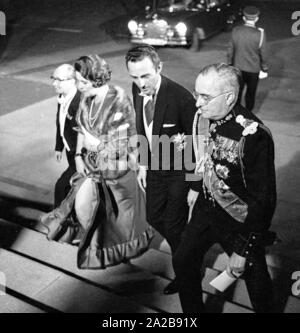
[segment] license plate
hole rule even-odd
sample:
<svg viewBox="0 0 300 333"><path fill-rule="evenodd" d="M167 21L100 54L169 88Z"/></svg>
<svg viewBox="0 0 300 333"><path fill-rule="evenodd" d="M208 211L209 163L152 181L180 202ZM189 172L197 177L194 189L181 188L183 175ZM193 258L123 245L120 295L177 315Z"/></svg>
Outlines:
<svg viewBox="0 0 300 333"><path fill-rule="evenodd" d="M167 41L161 39L153 38L147 38L143 39L143 42L147 44L159 46L163 46L167 44Z"/></svg>

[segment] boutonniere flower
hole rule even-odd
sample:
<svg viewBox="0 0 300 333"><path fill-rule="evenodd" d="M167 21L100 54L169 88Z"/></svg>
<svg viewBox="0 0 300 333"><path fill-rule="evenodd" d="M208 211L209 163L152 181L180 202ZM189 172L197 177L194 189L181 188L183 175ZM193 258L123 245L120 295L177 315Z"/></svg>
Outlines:
<svg viewBox="0 0 300 333"><path fill-rule="evenodd" d="M218 164L216 166L216 171L219 176L224 179L228 179L229 175L229 170L226 166Z"/></svg>
<svg viewBox="0 0 300 333"><path fill-rule="evenodd" d="M68 112L66 117L70 120L72 120L73 117L72 117Z"/></svg>
<svg viewBox="0 0 300 333"><path fill-rule="evenodd" d="M117 112L114 117L113 121L118 121L122 118L123 114L121 112Z"/></svg>
<svg viewBox="0 0 300 333"><path fill-rule="evenodd" d="M240 125L244 127L244 131L242 133L243 136L251 135L257 133L258 123L252 120L245 119L242 115L240 115L236 117L236 122L240 124Z"/></svg>
<svg viewBox="0 0 300 333"><path fill-rule="evenodd" d="M186 136L183 132L182 134L178 133L174 138L173 141L175 144L178 152L179 152L185 149L187 144L186 140Z"/></svg>

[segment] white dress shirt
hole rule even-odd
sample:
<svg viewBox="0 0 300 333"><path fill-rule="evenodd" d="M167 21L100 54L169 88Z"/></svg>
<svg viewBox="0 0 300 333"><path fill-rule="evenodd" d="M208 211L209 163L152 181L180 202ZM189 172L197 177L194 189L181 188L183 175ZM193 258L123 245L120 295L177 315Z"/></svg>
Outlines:
<svg viewBox="0 0 300 333"><path fill-rule="evenodd" d="M65 147L67 151L70 151L70 148L64 136L64 131L66 118L68 114L68 110L71 103L77 92L77 90L75 86L66 96L62 96L58 97L58 102L60 105L59 115L60 133L61 136Z"/></svg>

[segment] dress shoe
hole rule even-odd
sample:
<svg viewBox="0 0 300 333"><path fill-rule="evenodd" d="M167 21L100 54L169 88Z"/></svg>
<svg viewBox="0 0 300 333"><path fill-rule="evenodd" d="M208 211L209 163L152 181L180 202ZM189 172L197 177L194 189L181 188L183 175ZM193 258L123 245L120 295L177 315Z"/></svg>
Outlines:
<svg viewBox="0 0 300 333"><path fill-rule="evenodd" d="M178 292L178 288L176 280L174 280L168 284L165 288L163 292L165 295L169 295L174 294Z"/></svg>

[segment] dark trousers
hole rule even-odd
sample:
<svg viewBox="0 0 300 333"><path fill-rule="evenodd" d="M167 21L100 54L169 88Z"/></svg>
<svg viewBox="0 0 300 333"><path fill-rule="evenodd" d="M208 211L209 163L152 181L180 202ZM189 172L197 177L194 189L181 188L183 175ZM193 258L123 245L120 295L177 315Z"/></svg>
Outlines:
<svg viewBox="0 0 300 333"><path fill-rule="evenodd" d="M186 228L182 236L180 245L173 257L173 265L177 279L181 304L184 313L200 313L205 312L201 282L203 274L201 270L204 256L212 245L216 243L220 244L230 257L233 252L230 239L222 234L217 234L215 230L210 226L203 228L199 228L199 223L193 218ZM245 272L242 277L245 280L250 299L255 312L260 313L265 313L272 312L273 295L271 278L268 272L267 267L264 248L256 248L251 257L251 267L248 262Z"/></svg>
<svg viewBox="0 0 300 333"><path fill-rule="evenodd" d="M70 183L70 179L74 174L76 172L75 157L75 153L73 152L67 152L66 154L69 166L68 167L62 174L55 184L54 197L54 208L58 207L62 201L63 201L70 190L71 188Z"/></svg>
<svg viewBox="0 0 300 333"><path fill-rule="evenodd" d="M179 244L181 235L188 219L188 213L187 196L189 188L188 184L185 180L185 175L173 173L172 171L148 171L147 176L147 180L146 197L147 201L146 205L147 221L151 225L167 240L173 253L175 252Z"/></svg>
<svg viewBox="0 0 300 333"><path fill-rule="evenodd" d="M255 100L257 88L259 80L259 73L253 73L242 71L242 80L240 89L239 98L238 100L241 105L241 101L244 88L246 87L245 100L245 107L250 111L252 111L255 105Z"/></svg>

